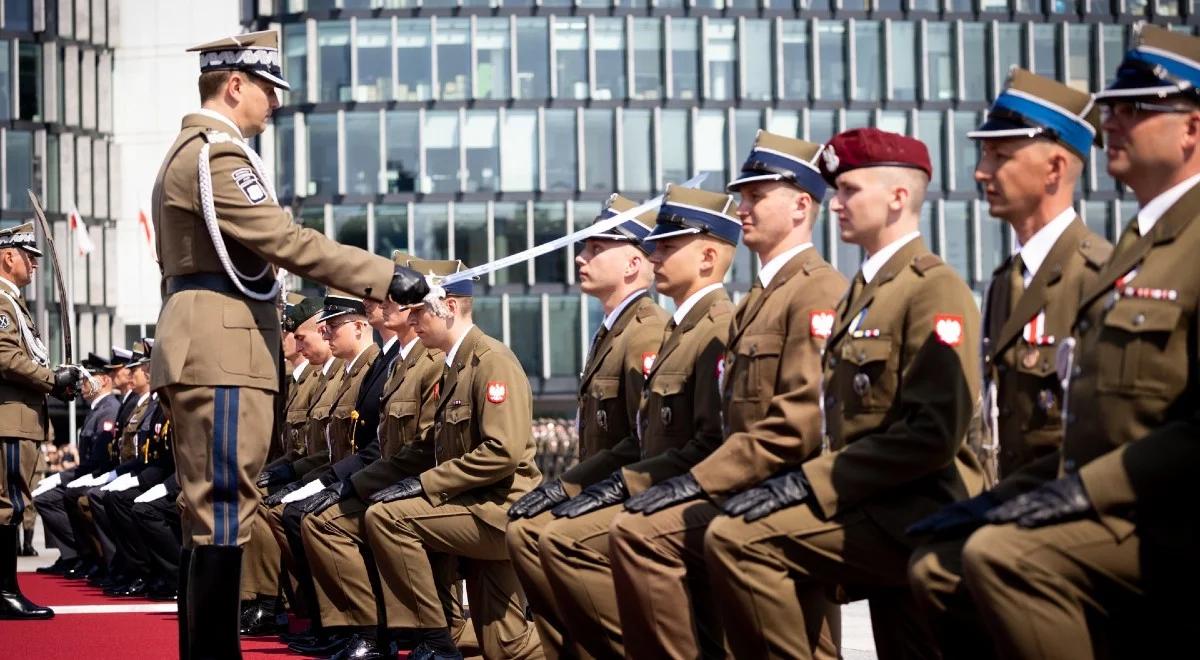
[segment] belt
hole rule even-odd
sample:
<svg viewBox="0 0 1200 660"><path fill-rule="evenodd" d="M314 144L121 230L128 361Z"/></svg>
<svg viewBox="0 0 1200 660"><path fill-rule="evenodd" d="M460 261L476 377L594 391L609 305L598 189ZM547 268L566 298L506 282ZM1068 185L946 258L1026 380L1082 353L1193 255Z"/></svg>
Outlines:
<svg viewBox="0 0 1200 660"><path fill-rule="evenodd" d="M195 273L193 274L172 276L167 278L166 287L168 295L189 290L204 290L240 296L241 293L225 275L214 273Z"/></svg>

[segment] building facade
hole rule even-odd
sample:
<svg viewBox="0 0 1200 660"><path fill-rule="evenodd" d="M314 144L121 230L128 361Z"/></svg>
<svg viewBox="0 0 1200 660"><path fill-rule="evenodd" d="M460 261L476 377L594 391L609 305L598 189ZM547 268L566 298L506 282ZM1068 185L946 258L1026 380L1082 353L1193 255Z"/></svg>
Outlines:
<svg viewBox="0 0 1200 660"><path fill-rule="evenodd" d="M709 173L703 187L719 190L738 170L759 128L821 142L847 128L873 126L917 136L930 146L935 172L921 228L928 242L982 294L991 272L1010 252L1007 227L990 217L972 176L977 146L967 138L1015 64L1088 90L1101 87L1124 53L1134 22L1145 19L1192 32L1200 22L1200 1L992 0L482 0L243 0L242 19L247 28L281 30L285 72L292 87L260 145L274 166L278 193L300 221L336 239L386 255L398 248L426 258L460 258L472 266L516 252L591 223L608 193L644 199L698 172ZM571 249L487 276L474 310L478 324L510 345L526 367L541 409L568 409L587 342L603 314L575 289ZM1112 238L1136 205L1105 172L1104 154L1093 152L1077 208L1090 226ZM856 247L841 245L823 218L815 238L828 259L845 273L854 273L862 258ZM758 264L742 246L730 276L731 291L747 291Z"/></svg>

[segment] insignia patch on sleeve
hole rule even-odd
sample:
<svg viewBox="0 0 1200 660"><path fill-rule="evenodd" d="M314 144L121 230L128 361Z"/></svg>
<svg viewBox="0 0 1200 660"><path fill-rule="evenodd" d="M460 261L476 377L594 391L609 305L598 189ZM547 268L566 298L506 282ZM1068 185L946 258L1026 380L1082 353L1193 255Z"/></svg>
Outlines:
<svg viewBox="0 0 1200 660"><path fill-rule="evenodd" d="M7 314L0 313L0 329L7 329L10 324L10 320Z"/></svg>
<svg viewBox="0 0 1200 660"><path fill-rule="evenodd" d="M826 339L831 336L835 318L835 314L834 310L815 310L810 313L810 336L815 338Z"/></svg>
<svg viewBox="0 0 1200 660"><path fill-rule="evenodd" d="M103 432L111 432L115 427L114 422L110 421L104 421L102 425Z"/></svg>
<svg viewBox="0 0 1200 660"><path fill-rule="evenodd" d="M961 316L944 314L937 314L934 320L934 328L937 339L942 343L948 346L955 347L961 343L963 331L963 319Z"/></svg>
<svg viewBox="0 0 1200 660"><path fill-rule="evenodd" d="M507 397L507 387L505 383L497 381L489 381L486 388L487 396L487 400L494 404L499 404L504 402Z"/></svg>
<svg viewBox="0 0 1200 660"><path fill-rule="evenodd" d="M233 171L231 176L236 184L251 204L258 204L266 200L268 196L265 189L254 170L248 167L244 167Z"/></svg>

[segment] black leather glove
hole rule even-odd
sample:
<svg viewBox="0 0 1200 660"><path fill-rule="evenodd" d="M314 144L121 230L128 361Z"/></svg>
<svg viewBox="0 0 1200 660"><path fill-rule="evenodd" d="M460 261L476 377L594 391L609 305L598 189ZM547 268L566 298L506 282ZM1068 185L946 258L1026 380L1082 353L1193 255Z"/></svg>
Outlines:
<svg viewBox="0 0 1200 660"><path fill-rule="evenodd" d="M703 490L691 473L686 473L658 483L641 493L632 497L625 502L625 510L647 514L652 514L677 504L703 496Z"/></svg>
<svg viewBox="0 0 1200 660"><path fill-rule="evenodd" d="M304 484L298 481L289 484L278 491L266 497L263 501L266 506L271 507L278 506L286 496L301 488Z"/></svg>
<svg viewBox="0 0 1200 660"><path fill-rule="evenodd" d="M283 483L294 481L297 477L294 467L290 462L283 462L276 465L266 467L256 480L256 485L261 488L268 488Z"/></svg>
<svg viewBox="0 0 1200 660"><path fill-rule="evenodd" d="M561 481L556 479L547 483L543 483L520 498L509 508L508 515L510 519L515 520L522 518L533 518L554 506L566 501L568 497Z"/></svg>
<svg viewBox="0 0 1200 660"><path fill-rule="evenodd" d="M1001 502L992 492L984 492L978 496L946 505L936 512L918 521L907 528L906 535L940 534L966 534L986 524L985 514Z"/></svg>
<svg viewBox="0 0 1200 660"><path fill-rule="evenodd" d="M810 493L808 482L801 471L796 470L771 477L761 483L734 496L722 504L721 508L729 516L744 515L747 522L753 522L781 509L800 504L808 498Z"/></svg>
<svg viewBox="0 0 1200 660"><path fill-rule="evenodd" d="M987 521L994 524L1002 524L1016 522L1020 527L1033 528L1081 517L1094 509L1078 473L1073 473L1063 478L1048 482L1037 488L1014 498L987 512L986 517Z"/></svg>
<svg viewBox="0 0 1200 660"><path fill-rule="evenodd" d="M388 290L388 298L401 305L420 303L429 292L429 287L423 275L412 269L397 265L394 270L394 274Z"/></svg>
<svg viewBox="0 0 1200 660"><path fill-rule="evenodd" d="M78 391L77 387L81 379L81 375L78 369L68 365L64 365L57 368L54 372L54 383L51 391L51 395L65 402L69 402L75 398Z"/></svg>
<svg viewBox="0 0 1200 660"><path fill-rule="evenodd" d="M551 512L558 518L574 518L610 505L617 504L628 498L629 492L619 469L610 476L585 488L580 494L554 507Z"/></svg>
<svg viewBox="0 0 1200 660"><path fill-rule="evenodd" d="M385 503L403 499L410 499L419 496L424 492L423 487L419 479L415 477L407 477L399 482L374 493L371 497L372 501L378 503Z"/></svg>
<svg viewBox="0 0 1200 660"><path fill-rule="evenodd" d="M351 484L347 480L335 482L313 496L304 500L303 513L313 515L319 514L343 499L352 492Z"/></svg>

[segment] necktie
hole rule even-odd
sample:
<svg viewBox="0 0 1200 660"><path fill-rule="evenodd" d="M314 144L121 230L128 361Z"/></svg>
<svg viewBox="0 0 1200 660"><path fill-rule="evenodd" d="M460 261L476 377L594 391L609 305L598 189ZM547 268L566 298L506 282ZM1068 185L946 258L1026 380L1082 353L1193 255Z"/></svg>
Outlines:
<svg viewBox="0 0 1200 660"><path fill-rule="evenodd" d="M589 348L585 362L585 365L590 363L595 355L597 348L608 333L608 328L602 323L600 327L594 335L593 339Z"/></svg>
<svg viewBox="0 0 1200 660"><path fill-rule="evenodd" d="M1024 269L1023 260L1019 253L1013 256L1009 274L1009 283L1010 287L1009 298L1009 316L1014 311L1021 296L1024 290Z"/></svg>
<svg viewBox="0 0 1200 660"><path fill-rule="evenodd" d="M845 308L843 311L843 315L847 314L854 305L857 299L865 287L865 280L861 270L856 275L852 283L849 295L847 296Z"/></svg>
<svg viewBox="0 0 1200 660"><path fill-rule="evenodd" d="M1129 222L1126 229L1122 234L1115 250L1113 254L1119 254L1128 249L1134 243L1141 238L1137 219L1136 217Z"/></svg>
<svg viewBox="0 0 1200 660"><path fill-rule="evenodd" d="M738 319L739 323L745 315L754 308L764 292L764 288L760 280L756 278L745 300L745 304L741 308L741 312Z"/></svg>

